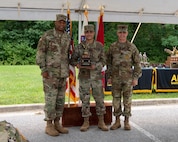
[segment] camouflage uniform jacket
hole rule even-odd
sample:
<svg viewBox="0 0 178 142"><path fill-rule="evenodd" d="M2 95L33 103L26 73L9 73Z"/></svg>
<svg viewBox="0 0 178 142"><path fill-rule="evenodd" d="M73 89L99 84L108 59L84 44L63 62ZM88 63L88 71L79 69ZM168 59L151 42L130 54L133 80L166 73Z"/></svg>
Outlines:
<svg viewBox="0 0 178 142"><path fill-rule="evenodd" d="M139 52L135 45L131 43L128 41L125 43L119 43L118 41L113 43L112 43L108 50L106 54L107 58L107 76L108 78L113 77L118 77L121 79L138 79L141 75L142 73L140 61Z"/></svg>
<svg viewBox="0 0 178 142"><path fill-rule="evenodd" d="M36 62L39 66L42 72L42 73L46 71L51 72L57 77L64 78L68 77L69 71L69 55L70 41L70 37L66 32L62 33L58 33L55 29L52 29L48 31L40 38L37 49Z"/></svg>
<svg viewBox="0 0 178 142"><path fill-rule="evenodd" d="M18 128L16 128L11 124L6 121L1 121L0 124L0 142L30 142L16 129Z"/></svg>
<svg viewBox="0 0 178 142"><path fill-rule="evenodd" d="M80 63L80 60L84 52L85 47L87 46L90 56L91 60L91 64L94 64L96 68L93 70L81 68L79 71L79 73L78 78L80 79L84 78L89 79L93 79L95 80L100 79L102 78L101 71L103 67L106 63L105 53L104 52L104 48L103 46L100 42L96 41L92 42L94 43L88 44L87 44L85 40L78 45L76 46L72 55L71 64L76 66L76 65Z"/></svg>

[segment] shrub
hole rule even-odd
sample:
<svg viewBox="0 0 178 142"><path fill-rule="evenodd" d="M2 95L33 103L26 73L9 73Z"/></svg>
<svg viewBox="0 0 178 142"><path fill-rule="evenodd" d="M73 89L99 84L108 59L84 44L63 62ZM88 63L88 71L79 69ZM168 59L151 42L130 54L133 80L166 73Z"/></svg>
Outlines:
<svg viewBox="0 0 178 142"><path fill-rule="evenodd" d="M1 40L0 53L0 64L3 65L30 65L35 64L35 57L36 49L31 48L28 44L28 42L17 43L3 42Z"/></svg>

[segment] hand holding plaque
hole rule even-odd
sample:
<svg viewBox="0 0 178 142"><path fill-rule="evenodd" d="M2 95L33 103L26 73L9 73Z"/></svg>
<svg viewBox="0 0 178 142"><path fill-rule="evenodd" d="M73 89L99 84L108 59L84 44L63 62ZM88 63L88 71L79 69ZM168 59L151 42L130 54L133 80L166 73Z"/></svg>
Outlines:
<svg viewBox="0 0 178 142"><path fill-rule="evenodd" d="M80 59L80 68L90 69L94 69L94 68L91 61L91 57L88 49L87 46L83 45L82 45L84 49L83 52L83 54Z"/></svg>
<svg viewBox="0 0 178 142"><path fill-rule="evenodd" d="M89 50L85 48L85 49L82 56L81 55L80 64L80 68L92 69L91 60L90 55L88 51Z"/></svg>

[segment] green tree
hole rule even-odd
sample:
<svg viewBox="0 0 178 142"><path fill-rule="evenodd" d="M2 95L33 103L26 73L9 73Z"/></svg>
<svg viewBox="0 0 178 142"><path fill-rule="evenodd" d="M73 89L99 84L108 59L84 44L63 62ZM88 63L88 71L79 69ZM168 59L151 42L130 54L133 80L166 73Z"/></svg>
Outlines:
<svg viewBox="0 0 178 142"><path fill-rule="evenodd" d="M34 64L37 45L39 39L44 32L54 27L54 21L0 21L0 64ZM178 46L178 25L168 24L161 24L143 23L140 28L133 42L138 48L141 53L146 52L149 59L152 62L160 63L165 61L168 55L164 52L164 48L172 49L173 46ZM108 22L104 22L104 30L105 42L104 47L106 51L109 48L110 44L117 40L117 34L116 36L117 28L117 24L129 24L129 31L128 40L132 41L131 40L133 36L138 25L138 23L128 23ZM75 45L78 44L78 22L74 21L72 24L72 29L73 37ZM24 52L30 53L28 54Z"/></svg>
<svg viewBox="0 0 178 142"><path fill-rule="evenodd" d="M28 64L35 64L35 57L37 44L40 37L43 33L45 31L53 26L53 22L51 21L26 21L5 21L0 23L0 32L1 30L0 39L0 64L11 64L16 65L23 64L21 65Z"/></svg>
<svg viewBox="0 0 178 142"><path fill-rule="evenodd" d="M161 45L161 39L164 34L164 32L161 24L142 24L139 30L134 42L137 46L140 52L146 52L148 57L150 61L151 62L155 62L159 63L160 62L164 62L166 58L165 54L164 53L164 49Z"/></svg>
<svg viewBox="0 0 178 142"><path fill-rule="evenodd" d="M170 49L175 46L177 47L178 45L178 26L176 25L164 25L163 28L164 26L164 31L166 31L165 35L166 36L162 37L161 41L162 39L162 46L163 46Z"/></svg>

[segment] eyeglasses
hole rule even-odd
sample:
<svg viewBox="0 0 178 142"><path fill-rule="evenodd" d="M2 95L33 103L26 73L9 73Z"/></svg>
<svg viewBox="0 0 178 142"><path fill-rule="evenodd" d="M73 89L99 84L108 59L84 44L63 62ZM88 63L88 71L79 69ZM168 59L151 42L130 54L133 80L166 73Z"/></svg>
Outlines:
<svg viewBox="0 0 178 142"><path fill-rule="evenodd" d="M93 33L93 31L85 31L85 33Z"/></svg>

